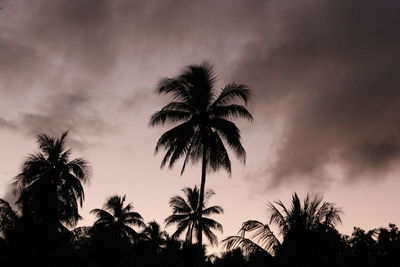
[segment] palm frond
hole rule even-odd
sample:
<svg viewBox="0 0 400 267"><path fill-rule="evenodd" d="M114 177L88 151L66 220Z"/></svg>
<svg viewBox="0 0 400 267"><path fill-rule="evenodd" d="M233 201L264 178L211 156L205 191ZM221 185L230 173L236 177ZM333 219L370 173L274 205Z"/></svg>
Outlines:
<svg viewBox="0 0 400 267"><path fill-rule="evenodd" d="M161 110L165 110L182 111L191 113L195 112L191 105L190 105L186 102L173 101L171 102L170 102L161 109Z"/></svg>
<svg viewBox="0 0 400 267"><path fill-rule="evenodd" d="M179 212L177 213L186 212L190 212L193 210L184 199L180 196L175 196L170 199L169 204L173 209L174 213Z"/></svg>
<svg viewBox="0 0 400 267"><path fill-rule="evenodd" d="M114 220L114 216L105 210L101 209L92 209L90 212L90 213L95 215L98 219L98 220L105 221L110 221L110 222Z"/></svg>
<svg viewBox="0 0 400 267"><path fill-rule="evenodd" d="M166 132L162 135L158 141L155 150L155 154L162 148L166 148L167 152L160 167L163 167L168 161L170 162L169 166L172 167L176 160L183 156L186 151L190 145L193 136L194 130L193 125L194 127L194 123L193 119L183 123Z"/></svg>
<svg viewBox="0 0 400 267"><path fill-rule="evenodd" d="M268 207L271 214L270 217L270 224L274 224L273 223L277 224L282 234L284 234L288 232L289 228L288 222L286 216L284 215L285 214L288 215L289 213L286 208L284 204L280 201L275 201L275 205L276 204L282 208L284 211L284 213L283 215L276 206L271 203L268 204Z"/></svg>
<svg viewBox="0 0 400 267"><path fill-rule="evenodd" d="M221 224L214 220L210 218L204 217L202 217L202 222L204 229L213 229L217 230L222 233L223 232L223 228Z"/></svg>
<svg viewBox="0 0 400 267"><path fill-rule="evenodd" d="M145 222L144 224L142 216L139 213L135 212L129 212L123 216L123 221L127 224L140 227L145 227Z"/></svg>
<svg viewBox="0 0 400 267"><path fill-rule="evenodd" d="M242 101L246 104L247 104L250 94L250 90L246 85L242 84L230 83L224 87L221 93L217 99L216 99L212 105L212 107L214 107L220 105L225 105L232 104L233 101Z"/></svg>
<svg viewBox="0 0 400 267"><path fill-rule="evenodd" d="M188 228L190 222L187 220L185 220L178 223L176 231L173 233L172 238L176 239L180 237L179 236Z"/></svg>
<svg viewBox="0 0 400 267"><path fill-rule="evenodd" d="M190 216L186 214L175 214L168 216L165 220L165 226L167 227L172 225L173 224L180 223L182 221L190 219Z"/></svg>
<svg viewBox="0 0 400 267"><path fill-rule="evenodd" d="M223 211L222 207L218 206L213 206L203 209L202 214L206 216L216 214L223 214L224 210Z"/></svg>
<svg viewBox="0 0 400 267"><path fill-rule="evenodd" d="M242 161L243 162L245 162L246 157L246 153L241 143L240 131L234 123L224 119L219 118L215 118L211 120L211 124L214 129L226 140L228 144L234 152L238 159Z"/></svg>
<svg viewBox="0 0 400 267"><path fill-rule="evenodd" d="M86 182L87 182L91 174L91 168L88 162L82 158L76 158L68 163L67 166L70 170L77 178L85 183Z"/></svg>
<svg viewBox="0 0 400 267"><path fill-rule="evenodd" d="M278 239L271 230L268 224L264 224L258 221L253 220L249 220L249 221L244 222L241 229L242 236L244 237L246 232L252 232L252 239L254 239L257 244L265 250L274 253L276 252L276 248L280 247L280 242Z"/></svg>
<svg viewBox="0 0 400 267"><path fill-rule="evenodd" d="M218 242L217 236L207 227L203 227L202 231L205 236L206 236L209 241L210 241L211 245L216 245Z"/></svg>
<svg viewBox="0 0 400 267"><path fill-rule="evenodd" d="M188 83L187 85L184 81L174 78L176 79L166 78L162 78L158 86L158 92L159 94L172 95L173 98L179 100L189 103L190 103L189 87Z"/></svg>
<svg viewBox="0 0 400 267"><path fill-rule="evenodd" d="M163 125L167 122L174 123L180 122L182 121L186 121L192 117L191 113L189 112L177 110L163 110L165 109L158 111L151 116L149 124L150 126Z"/></svg>
<svg viewBox="0 0 400 267"><path fill-rule="evenodd" d="M249 121L253 121L253 117L250 113L245 107L241 105L231 104L232 105L222 106L215 106L210 112L213 116L224 119L241 118L243 118L249 120Z"/></svg>
<svg viewBox="0 0 400 267"><path fill-rule="evenodd" d="M264 250L263 248L258 245L250 239L242 236L230 236L226 238L225 238L222 242L227 250L230 250L235 248L240 247L245 254L246 255L250 255L259 252L263 252Z"/></svg>
<svg viewBox="0 0 400 267"><path fill-rule="evenodd" d="M213 170L214 172L221 168L222 168L229 174L227 175L231 175L231 163L227 150L226 150L222 140L218 134L219 133L213 132L210 139L208 143L208 147L207 156L209 169Z"/></svg>

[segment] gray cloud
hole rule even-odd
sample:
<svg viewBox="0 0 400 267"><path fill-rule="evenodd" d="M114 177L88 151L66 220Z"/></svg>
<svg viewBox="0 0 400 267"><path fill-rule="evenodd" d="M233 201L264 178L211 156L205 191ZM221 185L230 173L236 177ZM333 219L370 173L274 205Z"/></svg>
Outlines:
<svg viewBox="0 0 400 267"><path fill-rule="evenodd" d="M99 112L97 106L106 93L104 88L100 84L107 82L118 59L118 47L114 47L117 40L113 35L117 32L112 22L114 15L109 1L35 1L35 3L21 2L4 2L4 11L0 15L3 21L10 21L15 23L5 23L3 29L6 34L0 34L0 70L2 74L0 81L0 89L5 97L4 101L16 101L21 109L14 111L14 119L8 118L0 123L10 129L11 125L26 134L35 135L42 133L59 133L66 130L71 130L71 143L74 147L83 148L91 144L88 140L88 136L109 132L110 126Z"/></svg>
<svg viewBox="0 0 400 267"><path fill-rule="evenodd" d="M234 76L246 82L256 89L257 98L256 103L258 112L264 113L264 119L273 120L276 113L284 118L283 136L280 140L275 162L264 169L263 175L272 177L271 183L275 185L293 180L308 181L328 179L327 167L337 163L343 170L345 178L349 180L364 177L378 179L385 176L399 160L400 126L399 122L400 106L400 79L398 63L400 59L400 18L395 10L400 8L399 1L308 1L279 3L271 1L268 8L274 17L265 21L265 29L258 31L259 39L246 47Z"/></svg>
<svg viewBox="0 0 400 267"><path fill-rule="evenodd" d="M84 136L94 136L112 132L110 124L104 121L97 110L92 109L93 104L89 93L84 90L68 93L59 93L49 96L46 100L47 105L38 108L38 112L32 113L20 113L17 119L21 130L31 135L37 135L43 133L58 135L62 132L67 130L71 130L70 139L69 141L72 146L79 149L83 149L91 145L95 145L95 143L85 140Z"/></svg>

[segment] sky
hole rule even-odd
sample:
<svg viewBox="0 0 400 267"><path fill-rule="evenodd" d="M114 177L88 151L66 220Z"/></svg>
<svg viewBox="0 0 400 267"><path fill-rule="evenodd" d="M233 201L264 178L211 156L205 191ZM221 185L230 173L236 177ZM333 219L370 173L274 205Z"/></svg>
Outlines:
<svg viewBox="0 0 400 267"><path fill-rule="evenodd" d="M161 134L171 126L151 128L147 125L151 115L169 101L168 97L156 95L157 85L161 78L177 76L188 64L212 63L218 77L217 90L230 82L244 83L252 89L252 97L247 107L255 117L253 122L235 121L241 130L243 144L247 152L246 166L241 165L231 153L233 168L230 178L224 171L208 175L206 187L216 192L210 204L221 205L226 213L215 217L225 228L222 237L235 234L244 220L255 219L268 222L267 202L279 199L287 203L295 191L303 198L307 193L324 195L324 200L334 203L343 209L343 224L337 228L343 233L350 235L354 226L370 229L400 222L399 204L400 146L400 30L399 1L345 0L262 1L186 0L145 1L75 0L1 0L0 15L0 196L12 201L9 185L20 170L23 160L37 149L35 138L41 133L57 136L69 129L68 144L74 151L73 156L86 158L92 166L91 182L85 185L86 199L80 214L85 218L78 225L91 225L94 219L89 213L91 209L101 207L108 196L115 194L126 195L146 221L156 220L161 223L172 212L167 202L184 187L200 183L201 166L191 166L181 177L178 163L175 169L160 169L162 154L154 155L154 147Z"/></svg>

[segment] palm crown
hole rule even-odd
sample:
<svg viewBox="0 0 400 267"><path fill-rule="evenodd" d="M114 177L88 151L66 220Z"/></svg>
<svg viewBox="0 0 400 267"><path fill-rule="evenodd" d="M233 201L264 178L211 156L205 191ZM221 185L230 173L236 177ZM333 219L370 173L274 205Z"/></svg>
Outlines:
<svg viewBox="0 0 400 267"><path fill-rule="evenodd" d="M116 234L120 238L128 240L134 240L138 238L138 234L131 226L145 227L142 216L138 213L133 211L133 207L131 202L124 206L125 199L125 195L122 197L115 195L108 198L103 208L104 209L94 209L90 212L95 215L97 219L94 224L94 229L108 230Z"/></svg>
<svg viewBox="0 0 400 267"><path fill-rule="evenodd" d="M160 226L156 221L152 221L147 224L147 225L141 234L142 240L148 243L155 251L160 252L161 248L165 246L168 236L167 232L163 231Z"/></svg>
<svg viewBox="0 0 400 267"><path fill-rule="evenodd" d="M183 189L184 197L178 196L171 197L170 204L173 210L173 214L168 217L165 221L167 226L174 224L176 224L177 228L172 237L177 239L186 230L186 234L185 241L192 244L193 234L197 237L200 221L201 221L203 227L202 231L210 242L212 244L217 244L217 238L211 230L217 230L222 232L222 225L214 220L206 217L215 214L219 214L223 213L223 209L219 206L202 207L202 216L199 216L198 212L199 198L199 190L195 185L194 189L188 187ZM205 195L203 206L206 205L209 198L215 193L209 189Z"/></svg>
<svg viewBox="0 0 400 267"><path fill-rule="evenodd" d="M90 173L90 168L87 162L81 158L70 160L71 150L65 148L65 142L68 132L64 132L59 139L45 135L38 135L37 140L40 151L29 156L23 164L22 172L16 176L14 184L14 192L19 195L17 202L21 208L24 218L28 217L34 220L38 223L50 224L54 227L62 227L61 222L73 227L80 217L78 211L78 205L82 206L84 199L84 191L82 183L88 180Z"/></svg>
<svg viewBox="0 0 400 267"><path fill-rule="evenodd" d="M287 207L279 200L273 203L269 203L268 208L271 214L269 223L277 225L284 242L297 242L311 232L320 229L331 229L337 224L342 222L340 216L342 211L333 204L328 202L322 202L322 197L316 196L312 199L308 194L302 204L296 192L292 197L291 206ZM241 247L246 253L251 253L264 250L274 254L282 247L282 244L274 233L270 230L270 225L254 220L244 221L238 236L230 236L223 241L228 249L235 247ZM246 237L246 233L252 233L251 238Z"/></svg>
<svg viewBox="0 0 400 267"><path fill-rule="evenodd" d="M191 65L179 76L175 78L164 78L160 83L158 91L161 94L171 95L174 99L150 118L150 126L163 125L167 122L176 123L183 122L162 135L156 146L156 153L162 148L167 151L161 164L162 167L169 162L169 168L173 166L178 159L185 155L182 172L189 161L198 162L204 153L206 158L207 168L215 171L222 167L231 174L231 162L222 140L226 141L240 160L244 162L246 154L240 140L240 130L228 119L239 117L252 120L252 116L243 105L234 104L237 100L247 103L249 95L249 88L242 84L231 83L224 87L217 97L215 90L216 79L211 65L207 63L200 65Z"/></svg>

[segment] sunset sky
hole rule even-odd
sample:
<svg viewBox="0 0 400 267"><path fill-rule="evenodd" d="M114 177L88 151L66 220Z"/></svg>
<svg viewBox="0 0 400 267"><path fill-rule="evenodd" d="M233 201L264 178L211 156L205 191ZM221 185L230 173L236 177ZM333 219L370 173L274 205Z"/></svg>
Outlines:
<svg viewBox="0 0 400 267"><path fill-rule="evenodd" d="M106 198L113 194L125 194L147 223L154 219L161 223L171 212L167 202L184 187L200 183L201 166L192 166L180 177L180 162L174 170L160 169L162 154L154 155L154 148L159 136L171 126L148 128L149 117L169 101L169 97L156 95L156 89L160 78L177 76L187 65L210 61L218 76L218 89L230 82L245 83L253 90L248 107L254 117L254 123L237 120L247 154L246 166L242 166L231 153L233 168L231 178L223 171L208 176L206 187L217 192L209 204L220 204L226 212L214 218L225 226L222 237L235 234L244 220L255 219L268 222L267 203L279 199L287 203L292 193L318 193L344 210L343 224L337 228L343 233L350 235L354 226L370 229L393 223L400 224L400 28L400 1L351 1L345 0L255 1L188 1L34 0L2 0L0 5L0 196L12 201L9 185L18 173L25 157L37 150L35 135L42 133L57 135L69 129L68 145L74 150L73 157L83 157L91 163L93 173L90 183L85 186L86 198L81 214L85 218L78 225L91 225L94 218L88 211L102 206Z"/></svg>

